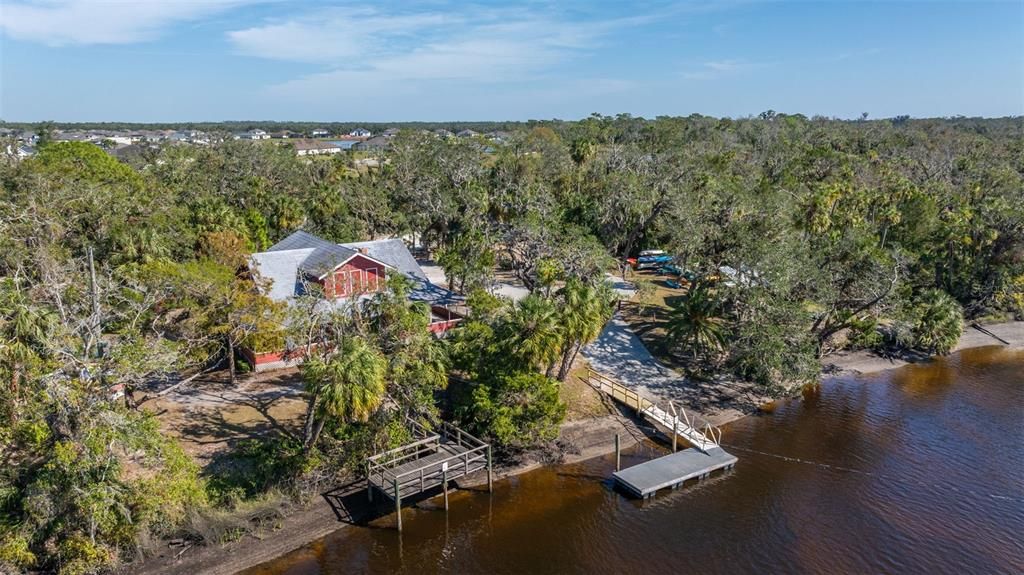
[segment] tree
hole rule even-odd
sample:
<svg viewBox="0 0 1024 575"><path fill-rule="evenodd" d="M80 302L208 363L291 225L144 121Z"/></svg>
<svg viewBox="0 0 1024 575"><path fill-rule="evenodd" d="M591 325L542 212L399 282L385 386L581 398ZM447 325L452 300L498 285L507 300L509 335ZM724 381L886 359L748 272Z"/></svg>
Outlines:
<svg viewBox="0 0 1024 575"><path fill-rule="evenodd" d="M713 289L705 282L695 282L687 293L674 303L669 315L668 336L676 346L686 346L696 355L714 354L721 351L726 342L727 328L727 321L723 314L720 302L716 300Z"/></svg>
<svg viewBox="0 0 1024 575"><path fill-rule="evenodd" d="M496 443L499 449L513 451L536 445L540 442L553 440L558 434L558 425L565 415L565 406L559 399L559 389L557 383L548 377L538 373L513 372L473 387L470 400L459 408L464 421L468 422L473 430Z"/></svg>
<svg viewBox="0 0 1024 575"><path fill-rule="evenodd" d="M558 311L561 340L561 361L557 376L558 381L564 382L581 348L598 337L611 315L614 308L615 295L605 282L595 287L574 279L568 281L558 294L559 298Z"/></svg>
<svg viewBox="0 0 1024 575"><path fill-rule="evenodd" d="M553 371L555 362L560 357L562 341L557 311L552 302L536 295L530 295L519 301L497 329L499 340L506 349L508 359L514 361L525 369L545 368L548 375Z"/></svg>
<svg viewBox="0 0 1024 575"><path fill-rule="evenodd" d="M336 351L326 358L314 357L304 363L301 369L308 396L308 404L304 436L304 446L308 450L314 447L326 423L331 419L345 424L366 421L381 404L385 398L387 361L383 354L363 338L349 337L338 343Z"/></svg>

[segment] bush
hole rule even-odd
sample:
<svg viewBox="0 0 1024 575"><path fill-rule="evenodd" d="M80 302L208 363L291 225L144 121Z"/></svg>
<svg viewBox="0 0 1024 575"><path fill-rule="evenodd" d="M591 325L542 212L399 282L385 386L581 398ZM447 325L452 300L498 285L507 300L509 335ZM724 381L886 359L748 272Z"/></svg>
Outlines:
<svg viewBox="0 0 1024 575"><path fill-rule="evenodd" d="M912 331L914 347L933 353L946 354L957 344L963 332L962 309L958 302L944 291L937 289L930 289L922 293L915 303L912 313Z"/></svg>
<svg viewBox="0 0 1024 575"><path fill-rule="evenodd" d="M558 382L538 373L518 373L499 377L493 381L476 385L456 408L462 420L466 422L471 431L492 441L499 450L514 451L530 447L557 438L558 426L565 416L565 405L560 401Z"/></svg>

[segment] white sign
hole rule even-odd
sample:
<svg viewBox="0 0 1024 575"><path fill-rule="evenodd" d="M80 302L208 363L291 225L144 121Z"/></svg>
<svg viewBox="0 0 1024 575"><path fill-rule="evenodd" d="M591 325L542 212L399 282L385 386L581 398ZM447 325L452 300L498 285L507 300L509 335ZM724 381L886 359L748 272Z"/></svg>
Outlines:
<svg viewBox="0 0 1024 575"><path fill-rule="evenodd" d="M442 465L442 471L446 472L448 469L448 462L443 462Z"/></svg>

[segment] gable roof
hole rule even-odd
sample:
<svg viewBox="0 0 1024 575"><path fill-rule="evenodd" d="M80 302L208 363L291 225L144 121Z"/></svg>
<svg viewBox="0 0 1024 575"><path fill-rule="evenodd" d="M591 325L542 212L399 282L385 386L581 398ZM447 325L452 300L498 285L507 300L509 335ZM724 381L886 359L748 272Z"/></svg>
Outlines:
<svg viewBox="0 0 1024 575"><path fill-rule="evenodd" d="M413 286L409 295L410 299L427 302L433 305L443 305L463 301L462 296L431 283L401 238L336 244L300 230L295 232L263 252L251 254L251 264L261 277L271 282L265 294L273 300L286 301L302 293L302 275L320 277L356 256L365 257L397 271L412 280Z"/></svg>
<svg viewBox="0 0 1024 575"><path fill-rule="evenodd" d="M305 249L281 250L256 253L252 254L252 265L259 274L262 279L269 280L269 287L264 295L275 301L281 301L286 300L302 292L302 283L298 269L300 265L315 249L310 247Z"/></svg>
<svg viewBox="0 0 1024 575"><path fill-rule="evenodd" d="M298 266L298 270L303 273L320 279L359 253L358 250L333 243L301 230L293 233L268 249L269 252L313 249ZM382 261L378 263L387 264Z"/></svg>
<svg viewBox="0 0 1024 575"><path fill-rule="evenodd" d="M395 238L395 239L376 240L341 244L342 246L356 251L365 250L366 254L371 258L391 266L406 275L426 279L426 276L408 249L403 240Z"/></svg>

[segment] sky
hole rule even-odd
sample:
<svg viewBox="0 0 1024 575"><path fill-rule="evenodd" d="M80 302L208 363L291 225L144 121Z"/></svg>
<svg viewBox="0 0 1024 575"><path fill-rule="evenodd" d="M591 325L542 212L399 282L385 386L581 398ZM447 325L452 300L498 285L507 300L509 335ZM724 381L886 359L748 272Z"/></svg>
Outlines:
<svg viewBox="0 0 1024 575"><path fill-rule="evenodd" d="M159 122L239 120L350 121L417 121L576 119L595 113L645 116L702 114L743 118L766 110L850 118L868 113L871 118L1024 115L1024 0L955 3L922 1L877 2L653 1L517 1L464 3L443 0L334 2L311 0L0 0L0 119L8 121L114 121Z"/></svg>

